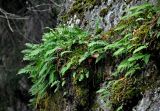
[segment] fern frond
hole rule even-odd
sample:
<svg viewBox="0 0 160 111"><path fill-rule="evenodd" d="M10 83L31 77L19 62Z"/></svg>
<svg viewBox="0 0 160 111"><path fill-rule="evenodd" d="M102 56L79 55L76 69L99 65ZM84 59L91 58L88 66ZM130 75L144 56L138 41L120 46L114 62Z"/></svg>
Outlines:
<svg viewBox="0 0 160 111"><path fill-rule="evenodd" d="M134 54L142 50L147 48L147 45L143 45L139 47L133 51L133 55Z"/></svg>

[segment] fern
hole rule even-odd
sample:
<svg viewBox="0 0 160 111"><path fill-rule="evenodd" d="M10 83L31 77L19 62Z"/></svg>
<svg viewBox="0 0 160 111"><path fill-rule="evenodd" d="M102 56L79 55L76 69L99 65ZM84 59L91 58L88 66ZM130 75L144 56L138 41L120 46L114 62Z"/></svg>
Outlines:
<svg viewBox="0 0 160 111"><path fill-rule="evenodd" d="M62 75L63 77L64 75L71 67L73 63L73 61L68 62L65 66L63 66L60 72Z"/></svg>
<svg viewBox="0 0 160 111"><path fill-rule="evenodd" d="M148 47L145 45L143 45L139 47L133 51L133 55L134 54L142 50L142 49L146 49Z"/></svg>
<svg viewBox="0 0 160 111"><path fill-rule="evenodd" d="M82 56L79 60L79 64L80 64L85 60L91 55L89 52L85 52L83 56L82 54Z"/></svg>
<svg viewBox="0 0 160 111"><path fill-rule="evenodd" d="M80 57L85 54L84 53L83 49L72 49L73 45L75 47L79 46L83 47L83 45L87 43L88 35L88 33L79 28L75 27L72 27L60 26L53 30L51 28L48 33L44 33L42 40L42 43L38 44L27 43L26 46L27 48L21 52L25 55L24 56L23 60L29 61L31 63L30 64L23 68L17 73L20 74L25 73L29 74L29 75L32 80L33 84L30 90L31 94L35 96L35 98L40 99L44 98L46 93L48 89L54 86L55 90L55 93L62 85L63 87L65 83L65 79L63 77L67 72L68 70L72 70L73 66L77 67L78 61L80 61ZM79 76L79 80L83 81L82 80L86 77L87 79L89 75L89 73L85 73L84 75L83 71ZM76 52L77 56L74 55ZM68 62L66 64L65 60L66 61ZM63 78L58 78L61 77Z"/></svg>
<svg viewBox="0 0 160 111"><path fill-rule="evenodd" d="M62 52L61 52L60 56L62 57L67 54L73 52L71 51L64 51Z"/></svg>
<svg viewBox="0 0 160 111"><path fill-rule="evenodd" d="M112 54L115 56L117 56L124 53L125 52L125 48L123 47L121 48L120 48L115 52Z"/></svg>

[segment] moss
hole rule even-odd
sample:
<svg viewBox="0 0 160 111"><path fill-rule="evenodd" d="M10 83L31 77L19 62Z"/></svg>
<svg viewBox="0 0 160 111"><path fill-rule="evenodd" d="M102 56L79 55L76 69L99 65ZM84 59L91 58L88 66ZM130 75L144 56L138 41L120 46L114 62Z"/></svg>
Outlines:
<svg viewBox="0 0 160 111"><path fill-rule="evenodd" d="M65 23L67 19L68 21L69 16L73 16L75 13L79 18L83 18L84 17L84 13L86 10L90 10L94 8L95 5L100 5L101 3L101 1L97 0L99 1L95 0L85 0L83 1L79 0L75 0L75 1L72 5L70 9L67 11L69 12L67 12L63 15L62 15L61 19L62 17L62 22L64 17L65 21L64 21Z"/></svg>
<svg viewBox="0 0 160 111"><path fill-rule="evenodd" d="M68 13L72 15L76 13L81 13L88 9L89 9L93 8L96 4L97 3L96 0L84 0L83 2L80 0L76 0L73 4L71 8Z"/></svg>
<svg viewBox="0 0 160 111"><path fill-rule="evenodd" d="M92 107L91 111L103 111L103 109L99 107L101 106L97 103L96 103L92 105Z"/></svg>
<svg viewBox="0 0 160 111"><path fill-rule="evenodd" d="M133 79L129 79L123 78L121 79L120 79L114 82L110 90L111 90L110 95L111 93L110 98L110 102L112 106L112 107L115 111L119 106L123 105L123 108L126 110L131 110L132 107L137 104L137 102L142 95L141 94L141 87L139 87L140 83L139 80L137 81ZM127 109L126 107L127 104Z"/></svg>
<svg viewBox="0 0 160 111"><path fill-rule="evenodd" d="M152 87L154 83L152 82L155 80L154 76L153 76L154 74L152 75L153 77L143 77L141 76L129 78L122 78L118 80L115 80L111 86L109 90L110 90L110 94L109 99L110 97L109 101L113 110L115 110L122 105L123 105L122 107L124 111L130 111L138 102L142 97L142 95L145 91L150 89Z"/></svg>
<svg viewBox="0 0 160 111"><path fill-rule="evenodd" d="M87 98L88 90L81 87L76 87L75 92L76 92L75 95L77 96L75 96L78 100L79 98L79 105L85 106L87 103L88 99Z"/></svg>
<svg viewBox="0 0 160 111"><path fill-rule="evenodd" d="M139 28L134 30L133 34L134 38L133 36L133 42L137 44L137 43L141 43L145 38L147 35L149 31L150 30L148 25L141 25Z"/></svg>
<svg viewBox="0 0 160 111"><path fill-rule="evenodd" d="M66 15L60 16L60 20L64 22L67 22L69 17L67 14Z"/></svg>
<svg viewBox="0 0 160 111"><path fill-rule="evenodd" d="M63 95L61 91L58 91L58 92L53 95L54 94L47 95L44 99L39 102L37 106L37 110L44 111L60 111L64 110L63 107L64 109L66 105L65 102L66 104L64 97L63 99Z"/></svg>
<svg viewBox="0 0 160 111"><path fill-rule="evenodd" d="M133 0L126 0L126 4L128 4Z"/></svg>
<svg viewBox="0 0 160 111"><path fill-rule="evenodd" d="M76 2L75 2L71 8L68 13L71 15L75 14L76 13L82 13L84 11L84 7L82 3Z"/></svg>
<svg viewBox="0 0 160 111"><path fill-rule="evenodd" d="M108 13L109 9L110 8L104 8L100 11L99 16L102 17L103 17Z"/></svg>
<svg viewBox="0 0 160 111"><path fill-rule="evenodd" d="M76 105L76 109L79 111L84 110L82 111L87 111L89 107L89 101L88 103L89 94L89 90L86 85L88 83L84 82L78 82L80 83L75 82L74 77L72 80L74 94L74 98Z"/></svg>

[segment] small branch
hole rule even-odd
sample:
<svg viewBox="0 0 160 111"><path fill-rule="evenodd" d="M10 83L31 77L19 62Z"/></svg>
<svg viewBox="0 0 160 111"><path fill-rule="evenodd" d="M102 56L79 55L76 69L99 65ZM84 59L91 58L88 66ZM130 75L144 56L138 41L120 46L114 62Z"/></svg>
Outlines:
<svg viewBox="0 0 160 111"><path fill-rule="evenodd" d="M15 32L14 31L12 27L9 19L15 19L19 20L23 19L23 20L28 18L24 17L21 17L17 15L9 13L1 8L0 7L0 12L5 16L0 15L0 18L3 18L7 20L7 22L8 26L11 31L11 32Z"/></svg>
<svg viewBox="0 0 160 111"><path fill-rule="evenodd" d="M27 20L29 18L27 17L12 17L6 16L9 18L7 19L18 20ZM0 18L6 19L6 17L1 15L0 14Z"/></svg>
<svg viewBox="0 0 160 111"><path fill-rule="evenodd" d="M39 5L38 5L30 7L29 8L33 9L38 7L45 6L53 6L50 4L41 4Z"/></svg>
<svg viewBox="0 0 160 111"><path fill-rule="evenodd" d="M8 26L12 33L13 32L14 32L12 27L11 26L10 22L7 15L5 14L6 19L8 24Z"/></svg>
<svg viewBox="0 0 160 111"><path fill-rule="evenodd" d="M14 33L12 26L11 28L10 22L8 18L7 14L4 10L0 8L0 12L3 13L6 18L8 26L12 33L13 31Z"/></svg>
<svg viewBox="0 0 160 111"><path fill-rule="evenodd" d="M51 10L50 9L38 10L27 8L28 10L36 12L43 12Z"/></svg>
<svg viewBox="0 0 160 111"><path fill-rule="evenodd" d="M51 0L50 0L54 5L60 8L64 5L60 5L55 2Z"/></svg>

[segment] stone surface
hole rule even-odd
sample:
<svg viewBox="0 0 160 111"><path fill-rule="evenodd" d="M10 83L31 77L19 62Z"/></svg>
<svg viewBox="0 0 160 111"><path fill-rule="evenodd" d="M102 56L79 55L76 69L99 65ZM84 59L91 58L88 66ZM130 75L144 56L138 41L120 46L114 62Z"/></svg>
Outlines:
<svg viewBox="0 0 160 111"><path fill-rule="evenodd" d="M69 16L69 18L67 24L75 24L79 25L84 28L90 30L95 30L97 28L97 24L98 24L98 28L100 28L104 30L105 31L109 30L111 28L117 24L124 13L129 7L145 3L145 2L149 2L153 4L156 4L157 2L157 0L107 0L103 0L99 6L99 4L93 7L93 9L87 10L84 11L86 12L83 12L84 17L79 17L79 13L72 14L72 16ZM66 10L68 11L72 6L71 4L75 2L77 0L72 0L66 3L71 5L66 5ZM108 10L106 14L105 13L103 17L100 16L101 11L105 8ZM78 21L80 22L77 22Z"/></svg>
<svg viewBox="0 0 160 111"><path fill-rule="evenodd" d="M139 104L132 110L135 111L160 111L160 87L158 88L157 88L153 90L146 91L146 93L145 93L143 98L140 102L139 100Z"/></svg>

